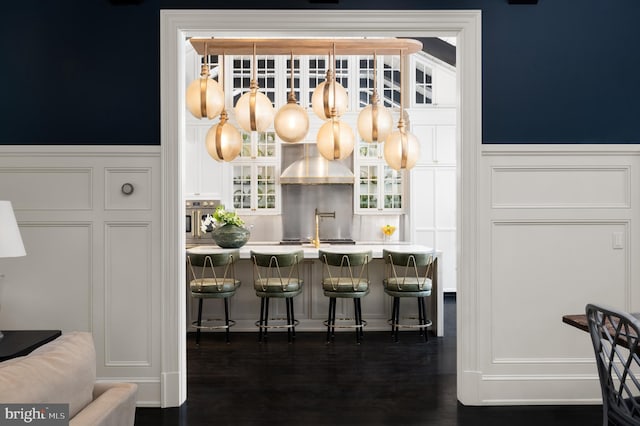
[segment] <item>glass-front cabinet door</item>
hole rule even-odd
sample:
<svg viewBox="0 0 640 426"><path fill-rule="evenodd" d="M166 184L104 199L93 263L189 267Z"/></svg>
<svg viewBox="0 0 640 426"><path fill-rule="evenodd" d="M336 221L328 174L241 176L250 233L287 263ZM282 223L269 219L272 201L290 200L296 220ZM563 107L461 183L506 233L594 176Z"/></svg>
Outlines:
<svg viewBox="0 0 640 426"><path fill-rule="evenodd" d="M404 211L404 173L394 170L387 166L382 155L383 144L360 142L357 154L357 164L356 173L358 180L355 188L356 212L362 214L384 212L400 213Z"/></svg>
<svg viewBox="0 0 640 426"><path fill-rule="evenodd" d="M250 133L243 133L243 147L241 153L233 162L233 208L239 212L264 213L275 214L279 213L279 185L277 185L277 177L279 173L278 158L278 149L274 132L254 132Z"/></svg>

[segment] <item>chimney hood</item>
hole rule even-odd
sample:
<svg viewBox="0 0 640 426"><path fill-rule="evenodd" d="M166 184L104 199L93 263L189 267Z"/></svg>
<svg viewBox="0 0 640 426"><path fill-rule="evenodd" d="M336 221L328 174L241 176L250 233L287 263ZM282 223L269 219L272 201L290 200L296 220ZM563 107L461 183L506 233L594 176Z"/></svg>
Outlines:
<svg viewBox="0 0 640 426"><path fill-rule="evenodd" d="M315 144L305 144L305 153L303 157L290 164L282 173L280 177L280 184L287 184L313 185L317 184L353 184L355 180L353 172L339 160L330 161L321 156L317 151Z"/></svg>

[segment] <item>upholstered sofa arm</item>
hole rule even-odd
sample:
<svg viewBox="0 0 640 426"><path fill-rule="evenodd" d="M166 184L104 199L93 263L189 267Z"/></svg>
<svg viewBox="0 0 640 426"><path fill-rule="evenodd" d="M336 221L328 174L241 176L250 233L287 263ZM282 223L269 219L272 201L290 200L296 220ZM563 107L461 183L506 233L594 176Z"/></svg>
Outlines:
<svg viewBox="0 0 640 426"><path fill-rule="evenodd" d="M70 426L134 426L137 385L129 383L96 383L93 392L93 401L83 408L70 422Z"/></svg>

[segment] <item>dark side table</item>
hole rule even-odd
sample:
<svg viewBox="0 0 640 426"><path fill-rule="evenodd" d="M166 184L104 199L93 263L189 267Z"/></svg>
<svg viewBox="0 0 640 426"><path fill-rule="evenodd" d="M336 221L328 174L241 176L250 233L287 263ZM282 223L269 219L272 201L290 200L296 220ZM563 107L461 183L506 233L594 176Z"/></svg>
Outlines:
<svg viewBox="0 0 640 426"><path fill-rule="evenodd" d="M61 330L12 330L10 331L3 331L4 336L0 341L0 362L17 357L27 355L35 349L55 339L61 335Z"/></svg>

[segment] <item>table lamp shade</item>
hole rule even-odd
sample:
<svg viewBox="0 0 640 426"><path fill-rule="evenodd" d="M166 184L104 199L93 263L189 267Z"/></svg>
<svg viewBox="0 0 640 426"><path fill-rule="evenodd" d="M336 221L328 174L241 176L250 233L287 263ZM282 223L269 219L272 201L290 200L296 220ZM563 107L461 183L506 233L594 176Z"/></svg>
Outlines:
<svg viewBox="0 0 640 426"><path fill-rule="evenodd" d="M10 201L0 201L0 258L25 256L26 253L18 226Z"/></svg>

